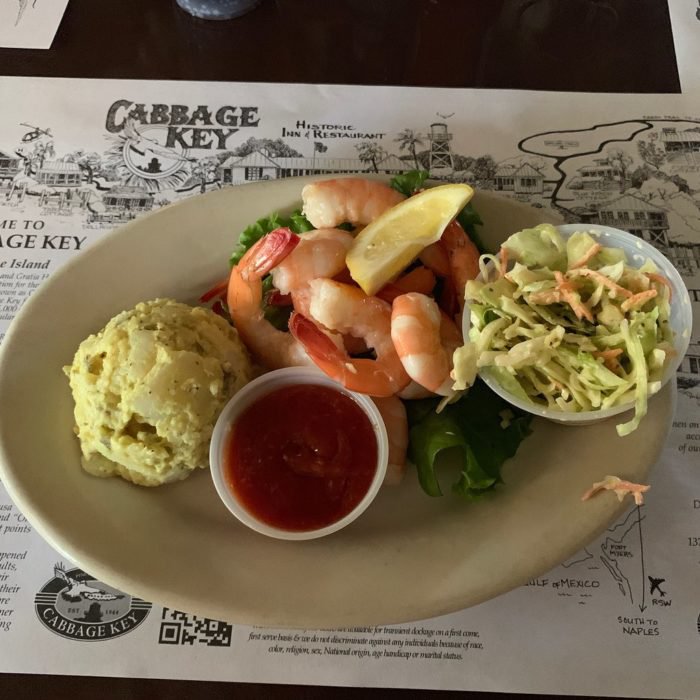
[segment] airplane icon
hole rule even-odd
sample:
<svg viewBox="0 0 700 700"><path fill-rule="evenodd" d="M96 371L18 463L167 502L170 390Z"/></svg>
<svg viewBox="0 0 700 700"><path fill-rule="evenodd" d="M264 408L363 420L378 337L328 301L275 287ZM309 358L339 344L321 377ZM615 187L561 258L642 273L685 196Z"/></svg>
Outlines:
<svg viewBox="0 0 700 700"><path fill-rule="evenodd" d="M654 591L658 591L659 595L663 598L667 593L661 589L660 586L661 583L665 582L666 579L662 578L655 578L648 576L650 584L650 594L653 595Z"/></svg>

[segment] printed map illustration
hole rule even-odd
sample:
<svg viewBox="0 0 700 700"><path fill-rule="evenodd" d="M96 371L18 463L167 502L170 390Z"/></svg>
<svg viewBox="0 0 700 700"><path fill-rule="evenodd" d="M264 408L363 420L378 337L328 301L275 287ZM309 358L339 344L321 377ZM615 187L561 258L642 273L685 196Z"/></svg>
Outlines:
<svg viewBox="0 0 700 700"><path fill-rule="evenodd" d="M598 589L613 582L620 595L631 606L637 605L641 610L645 610L653 589L654 594L663 598L667 592L661 586L666 580L649 576L645 566L643 525L646 518L644 508L633 507L615 523L609 527L599 539L553 570L544 584L541 580L531 585L546 585L556 590L558 596L572 598L580 605L585 605Z"/></svg>

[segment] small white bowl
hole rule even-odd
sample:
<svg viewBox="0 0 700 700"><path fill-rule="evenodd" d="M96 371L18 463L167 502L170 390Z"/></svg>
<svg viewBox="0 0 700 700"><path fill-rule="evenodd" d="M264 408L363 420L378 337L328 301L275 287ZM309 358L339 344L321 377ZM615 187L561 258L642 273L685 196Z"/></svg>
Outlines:
<svg viewBox="0 0 700 700"><path fill-rule="evenodd" d="M555 227L565 240L578 231L588 232L592 236L598 239L603 246L620 248L625 251L629 266L640 267L648 258L656 265L660 272L670 283L672 290L670 321L674 334L674 347L676 354L668 363L661 381L662 387L674 376L688 348L693 324L691 303L688 291L680 275L672 263L653 246L639 237L622 230L606 226L582 223L560 225ZM634 409L633 401L606 409L576 412L568 412L551 409L520 399L504 389L493 376L487 367L479 370L479 376L497 395L522 410L558 423L575 426L594 423ZM469 308L466 304L462 321L464 337L467 338L471 322Z"/></svg>
<svg viewBox="0 0 700 700"><path fill-rule="evenodd" d="M349 391L317 369L305 367L290 367L269 372L250 382L233 397L224 408L215 425L210 446L210 468L215 487L221 499L231 513L241 522L257 532L274 538L288 540L307 540L322 537L338 531L352 522L365 511L377 495L385 476L388 463L388 438L385 425L375 404L368 396ZM282 387L298 385L313 385L331 388L353 399L369 419L377 441L377 462L375 474L366 494L353 510L336 522L318 529L297 531L278 528L258 519L236 496L228 484L224 473L225 453L230 433L238 417L250 406L262 397Z"/></svg>

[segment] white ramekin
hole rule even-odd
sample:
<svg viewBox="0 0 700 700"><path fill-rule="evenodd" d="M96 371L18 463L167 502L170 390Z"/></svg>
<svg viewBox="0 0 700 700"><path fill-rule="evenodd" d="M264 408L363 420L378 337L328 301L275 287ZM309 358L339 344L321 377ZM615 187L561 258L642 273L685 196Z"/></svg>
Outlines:
<svg viewBox="0 0 700 700"><path fill-rule="evenodd" d="M305 540L319 538L338 531L351 523L365 511L377 495L385 476L388 462L388 438L386 428L377 407L368 396L349 391L317 369L305 367L290 367L269 372L250 382L231 399L220 414L214 429L210 446L210 459L211 473L217 493L230 512L241 522L257 532L275 538L289 540ZM263 396L282 387L295 385L313 385L329 387L353 399L370 420L377 442L377 462L375 474L368 490L364 497L352 511L336 522L315 530L291 531L275 527L260 520L238 499L228 484L224 473L225 453L230 433L238 417L251 405Z"/></svg>
<svg viewBox="0 0 700 700"><path fill-rule="evenodd" d="M693 324L690 297L682 278L669 259L649 243L631 233L612 227L587 223L572 223L555 227L565 240L578 231L586 232L595 238L605 247L622 248L626 254L628 264L632 267L639 267L647 260L651 260L671 285L672 293L670 324L674 332L674 345L675 355L666 366L661 382L661 387L673 378L688 348ZM569 412L552 409L522 399L508 392L486 368L479 370L479 375L488 386L502 398L522 410L558 423L575 426L598 422L634 409L634 400L605 409L576 412ZM469 307L466 303L463 318L463 334L467 339L471 321Z"/></svg>

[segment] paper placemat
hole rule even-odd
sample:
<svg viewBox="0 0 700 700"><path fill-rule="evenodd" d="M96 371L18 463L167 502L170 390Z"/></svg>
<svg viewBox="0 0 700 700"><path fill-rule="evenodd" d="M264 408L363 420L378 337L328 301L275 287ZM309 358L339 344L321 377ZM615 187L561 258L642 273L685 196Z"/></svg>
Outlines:
<svg viewBox="0 0 700 700"><path fill-rule="evenodd" d="M257 180L320 173L376 172L392 174L419 166L446 180L462 180L544 208L555 205L586 219L627 229L658 246L680 269L696 303L700 297L700 95L598 95L469 90L0 78L0 339L29 293L64 263L113 228L177 199ZM450 616L398 626L327 631L259 629L206 620L130 598L95 601L88 590L102 587L42 541L0 487L0 671L525 692L696 698L700 680L700 480L697 466L700 442L700 336L697 324L678 378L678 408L672 431L654 475L646 506L631 509L597 541L553 571L496 600Z"/></svg>

